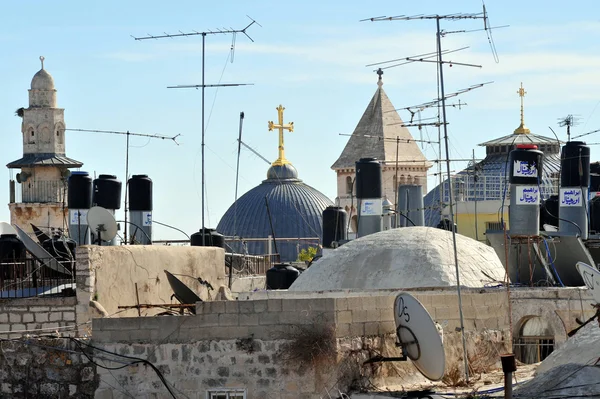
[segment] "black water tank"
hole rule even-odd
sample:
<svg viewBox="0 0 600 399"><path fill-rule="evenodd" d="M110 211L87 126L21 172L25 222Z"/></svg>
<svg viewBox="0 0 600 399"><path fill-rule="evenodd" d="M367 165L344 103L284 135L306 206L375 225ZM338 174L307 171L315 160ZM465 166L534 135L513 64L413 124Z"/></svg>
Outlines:
<svg viewBox="0 0 600 399"><path fill-rule="evenodd" d="M332 206L328 206L322 213L323 230L322 231L322 245L326 248L331 248L333 242L338 242L347 239L347 233L346 229L347 223L347 213L342 207Z"/></svg>
<svg viewBox="0 0 600 399"><path fill-rule="evenodd" d="M356 198L382 198L382 171L380 162L373 158L361 158L356 164L356 177L355 181L356 187Z"/></svg>
<svg viewBox="0 0 600 399"><path fill-rule="evenodd" d="M537 146L533 144L519 144L515 149L510 152L509 159L509 172L510 170L509 180L511 184L528 185L536 185L541 184L542 174L542 161L543 153L537 149Z"/></svg>
<svg viewBox="0 0 600 399"><path fill-rule="evenodd" d="M542 207L543 207L540 217L541 225L546 224L558 227L559 223L558 221L559 209L559 199L558 195L553 195L546 199L543 203Z"/></svg>
<svg viewBox="0 0 600 399"><path fill-rule="evenodd" d="M584 142L576 141L566 142L561 151L561 187L589 187L590 181L590 149Z"/></svg>
<svg viewBox="0 0 600 399"><path fill-rule="evenodd" d="M90 177L88 172L78 171L73 171L69 177L68 182L68 209L90 209L92 206L92 178Z"/></svg>
<svg viewBox="0 0 600 399"><path fill-rule="evenodd" d="M590 192L599 192L600 190L600 162L595 162L590 164Z"/></svg>
<svg viewBox="0 0 600 399"><path fill-rule="evenodd" d="M98 178L93 181L93 197L92 201L94 205L113 210L120 209L121 203L121 183L116 176L101 174Z"/></svg>
<svg viewBox="0 0 600 399"><path fill-rule="evenodd" d="M300 273L299 270L292 266L288 263L279 263L281 264L276 264L266 272L266 283L267 289L275 290L278 289L288 289L298 277Z"/></svg>
<svg viewBox="0 0 600 399"><path fill-rule="evenodd" d="M205 242L205 246L211 246L225 248L225 240L223 235L219 233L214 229L208 228L204 229ZM202 246L202 238L203 234L201 229L200 231L191 235L190 242L190 246Z"/></svg>
<svg viewBox="0 0 600 399"><path fill-rule="evenodd" d="M590 221L589 230L595 234L600 234L600 196L596 196L589 201L590 215Z"/></svg>
<svg viewBox="0 0 600 399"><path fill-rule="evenodd" d="M18 239L16 234L4 234L0 236L0 263L4 261L12 261L16 259L24 259L26 254L25 249L23 242Z"/></svg>
<svg viewBox="0 0 600 399"><path fill-rule="evenodd" d="M146 175L133 175L131 179L128 180L129 211L151 211L153 207L152 189L153 191L152 180Z"/></svg>

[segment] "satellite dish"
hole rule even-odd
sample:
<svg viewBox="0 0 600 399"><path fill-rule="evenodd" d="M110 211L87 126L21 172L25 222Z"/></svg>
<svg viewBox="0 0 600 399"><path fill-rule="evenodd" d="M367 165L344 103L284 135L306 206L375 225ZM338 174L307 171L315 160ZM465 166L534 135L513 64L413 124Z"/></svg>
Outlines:
<svg viewBox="0 0 600 399"><path fill-rule="evenodd" d="M172 274L165 270L167 277L169 283L172 289L177 300L182 304L194 304L203 300L184 283ZM195 307L191 307L190 311L195 314Z"/></svg>
<svg viewBox="0 0 600 399"><path fill-rule="evenodd" d="M19 172L21 173L17 173L16 178L17 182L20 183L26 182L27 180L31 175L30 173L24 172Z"/></svg>
<svg viewBox="0 0 600 399"><path fill-rule="evenodd" d="M582 277L585 284L588 288L592 294L593 298L596 303L600 304L600 271L593 267L589 265L582 262L577 262L576 267L578 271Z"/></svg>
<svg viewBox="0 0 600 399"><path fill-rule="evenodd" d="M395 298L394 311L394 317L396 325L396 333L404 354L410 359L418 370L427 378L433 381L437 381L443 378L445 370L445 354L443 344L438 329L427 311L417 299L408 293L401 293Z"/></svg>
<svg viewBox="0 0 600 399"><path fill-rule="evenodd" d="M103 239L103 241L110 241L117 235L118 227L114 217L109 211L102 207L96 206L90 208L87 214L87 220L89 228L94 235L99 238L99 245Z"/></svg>
<svg viewBox="0 0 600 399"><path fill-rule="evenodd" d="M42 243L51 238L35 225L32 223L30 223L30 224L35 235L39 242Z"/></svg>
<svg viewBox="0 0 600 399"><path fill-rule="evenodd" d="M49 253L40 245L33 240L30 236L17 225L15 225L18 238L22 241L26 248L39 262L53 270L65 274L71 275L72 273L67 269L55 258Z"/></svg>
<svg viewBox="0 0 600 399"><path fill-rule="evenodd" d="M13 226L6 222L0 222L0 235L17 235L17 231L16 230Z"/></svg>

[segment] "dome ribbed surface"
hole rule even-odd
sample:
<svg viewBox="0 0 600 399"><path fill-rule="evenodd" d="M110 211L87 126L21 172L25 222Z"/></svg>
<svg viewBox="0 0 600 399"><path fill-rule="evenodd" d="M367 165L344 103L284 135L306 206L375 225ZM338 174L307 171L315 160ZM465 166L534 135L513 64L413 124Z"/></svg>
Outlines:
<svg viewBox="0 0 600 399"><path fill-rule="evenodd" d="M45 69L41 69L36 73L32 79L31 85L31 89L36 90L54 90L55 87L53 78Z"/></svg>
<svg viewBox="0 0 600 399"><path fill-rule="evenodd" d="M325 195L296 178L280 179L265 179L260 185L247 192L230 207L221 219L217 227L218 232L227 236L237 236L243 239L250 238L266 238L272 234L265 199L267 199L277 243L277 248L282 261L295 261L298 257L298 241L280 241L279 238L316 238L320 240L322 232L322 212L328 206L334 204ZM231 245L234 252L253 254L267 254L266 240L261 242L247 242L247 247L243 248L239 242ZM316 241L310 242L300 241L300 249L318 245Z"/></svg>

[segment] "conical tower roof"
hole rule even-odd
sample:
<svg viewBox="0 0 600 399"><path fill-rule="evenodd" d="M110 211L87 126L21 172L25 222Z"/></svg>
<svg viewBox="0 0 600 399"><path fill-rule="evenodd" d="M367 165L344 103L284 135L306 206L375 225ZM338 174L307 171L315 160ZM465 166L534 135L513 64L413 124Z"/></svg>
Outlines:
<svg viewBox="0 0 600 399"><path fill-rule="evenodd" d="M331 168L336 169L343 169L354 168L356 163L360 158L373 157L385 163L396 163L396 152L398 147L398 162L401 164L408 161L414 165L417 160L428 164L427 160L402 120L382 87L381 73L379 77L378 86L376 91L343 151ZM397 148L396 138L400 139Z"/></svg>

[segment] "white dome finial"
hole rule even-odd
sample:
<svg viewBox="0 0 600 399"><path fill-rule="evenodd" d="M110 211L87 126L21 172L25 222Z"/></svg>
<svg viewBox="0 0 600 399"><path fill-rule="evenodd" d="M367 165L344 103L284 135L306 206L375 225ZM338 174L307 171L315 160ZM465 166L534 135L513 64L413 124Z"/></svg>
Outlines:
<svg viewBox="0 0 600 399"><path fill-rule="evenodd" d="M41 62L41 69L44 69L44 62L45 58L44 56L40 56L39 58Z"/></svg>

